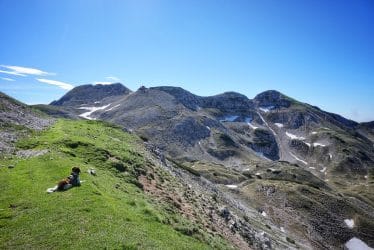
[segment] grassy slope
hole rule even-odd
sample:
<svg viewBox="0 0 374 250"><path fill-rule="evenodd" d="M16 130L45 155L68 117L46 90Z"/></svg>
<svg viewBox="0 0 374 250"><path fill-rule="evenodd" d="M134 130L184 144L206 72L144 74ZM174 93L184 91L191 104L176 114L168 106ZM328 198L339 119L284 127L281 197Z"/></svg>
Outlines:
<svg viewBox="0 0 374 250"><path fill-rule="evenodd" d="M138 186L136 175L148 162L142 157L140 141L134 136L124 133L119 129L101 122L89 121L75 121L59 120L53 127L46 131L32 134L29 138L19 142L18 147L22 149L49 149L49 153L41 156L25 159L14 157L0 160L0 191L0 248L36 248L40 249L83 248L96 249L100 248L119 249L192 249L225 248L223 240L214 238L208 245L203 236L201 241L195 237L187 236L173 229L176 227L187 226L189 222L177 214L171 214L149 199ZM82 169L81 180L85 180L81 187L73 188L67 191L47 194L46 189L55 185L57 181L68 175L72 166L78 166ZM87 174L87 168L96 168L97 176ZM164 221L170 221L169 215L178 225L171 225ZM127 171L120 172L116 168L123 169ZM15 168L8 168L9 165L15 165Z"/></svg>

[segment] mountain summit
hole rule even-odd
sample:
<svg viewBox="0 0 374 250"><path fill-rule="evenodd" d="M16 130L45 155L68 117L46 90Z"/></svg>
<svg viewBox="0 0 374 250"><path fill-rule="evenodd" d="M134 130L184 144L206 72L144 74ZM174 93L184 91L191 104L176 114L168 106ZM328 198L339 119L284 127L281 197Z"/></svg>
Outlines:
<svg viewBox="0 0 374 250"><path fill-rule="evenodd" d="M50 105L61 106L74 106L82 104L89 103L104 99L103 98L116 96L129 94L131 91L120 83L115 83L108 85L103 85L99 84L95 85L83 85L76 87L70 91L57 101L53 101Z"/></svg>
<svg viewBox="0 0 374 250"><path fill-rule="evenodd" d="M287 108L290 107L291 103L291 99L279 92L275 90L270 90L263 92L255 96L254 101L259 107L271 107L278 108L283 107Z"/></svg>

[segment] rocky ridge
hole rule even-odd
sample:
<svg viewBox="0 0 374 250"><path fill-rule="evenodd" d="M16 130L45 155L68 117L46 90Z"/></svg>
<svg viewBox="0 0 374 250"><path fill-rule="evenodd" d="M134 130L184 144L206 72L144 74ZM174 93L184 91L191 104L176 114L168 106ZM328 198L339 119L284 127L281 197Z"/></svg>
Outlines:
<svg viewBox="0 0 374 250"><path fill-rule="evenodd" d="M53 119L47 117L43 114L12 98L3 93L0 92L0 137L2 138L0 142L0 153L9 153L13 152L14 148L13 144L15 143L20 136L29 130L39 130L43 129L47 127L53 123Z"/></svg>

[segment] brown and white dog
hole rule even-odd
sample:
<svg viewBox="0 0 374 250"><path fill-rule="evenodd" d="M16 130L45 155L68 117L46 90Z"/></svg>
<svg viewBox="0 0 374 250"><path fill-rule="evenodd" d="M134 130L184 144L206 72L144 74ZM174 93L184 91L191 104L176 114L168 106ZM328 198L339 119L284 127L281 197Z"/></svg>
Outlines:
<svg viewBox="0 0 374 250"><path fill-rule="evenodd" d="M46 189L48 193L51 193L57 191L61 191L66 190L72 187L73 186L78 186L80 185L79 174L81 172L79 168L77 167L73 167L72 170L72 172L70 176L58 182L58 183L55 187Z"/></svg>

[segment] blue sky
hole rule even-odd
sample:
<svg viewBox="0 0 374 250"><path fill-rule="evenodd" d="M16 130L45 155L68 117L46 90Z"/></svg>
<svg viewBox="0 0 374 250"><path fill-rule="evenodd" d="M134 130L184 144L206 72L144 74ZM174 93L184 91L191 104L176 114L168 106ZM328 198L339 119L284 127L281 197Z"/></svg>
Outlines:
<svg viewBox="0 0 374 250"><path fill-rule="evenodd" d="M256 94L269 89L275 89L298 100L309 103L358 121L374 120L374 1L352 0L298 0L224 1L218 0L190 1L172 0L168 1L72 0L57 1L43 0L0 0L0 90L26 103L47 103L62 96L70 86L100 82L119 81L134 91L141 85L150 86L170 85L182 87L196 94L204 96L230 91L240 92L252 99Z"/></svg>

